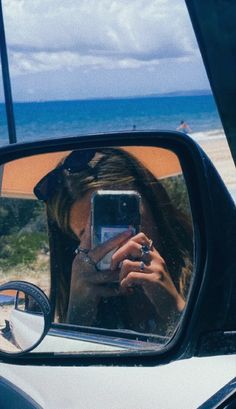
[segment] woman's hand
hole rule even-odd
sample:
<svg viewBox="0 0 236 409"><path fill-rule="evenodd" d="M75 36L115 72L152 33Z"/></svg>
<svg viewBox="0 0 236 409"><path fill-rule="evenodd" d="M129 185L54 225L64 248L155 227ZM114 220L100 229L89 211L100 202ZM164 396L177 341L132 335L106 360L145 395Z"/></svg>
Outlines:
<svg viewBox="0 0 236 409"><path fill-rule="evenodd" d="M112 287L108 285L113 282L119 282L119 271L114 269L112 270L104 270L100 271L96 268L96 264L108 253L124 244L131 236L132 232L129 230L122 233L91 250L86 253L82 251L77 254L73 261L72 268L71 282L69 302L67 316L67 322L83 325L91 325L95 320L97 313L97 307L101 297L112 297L118 295L120 289ZM81 248L88 248L90 245L90 241L86 232L81 241Z"/></svg>
<svg viewBox="0 0 236 409"><path fill-rule="evenodd" d="M145 294L154 306L159 317L162 319L163 323L175 322L179 314L184 308L185 302L181 295L178 292L167 269L165 261L143 232L131 238L115 252L112 258L112 262L111 269L115 271L121 263L120 278L120 286L125 292L129 287L141 286L143 289ZM146 249L144 256L142 253L142 249Z"/></svg>

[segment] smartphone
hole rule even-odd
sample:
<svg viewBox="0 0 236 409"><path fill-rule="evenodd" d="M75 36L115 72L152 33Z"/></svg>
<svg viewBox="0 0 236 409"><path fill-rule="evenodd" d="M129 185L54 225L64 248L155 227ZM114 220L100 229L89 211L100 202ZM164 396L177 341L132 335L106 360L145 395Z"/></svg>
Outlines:
<svg viewBox="0 0 236 409"><path fill-rule="evenodd" d="M138 192L131 190L98 190L92 195L91 202L91 236L92 248L93 248L102 243L129 229L133 230L133 235L137 234L140 230L141 216L140 212L141 202L141 197ZM114 249L105 256L96 266L101 270L110 269L111 258L116 249Z"/></svg>

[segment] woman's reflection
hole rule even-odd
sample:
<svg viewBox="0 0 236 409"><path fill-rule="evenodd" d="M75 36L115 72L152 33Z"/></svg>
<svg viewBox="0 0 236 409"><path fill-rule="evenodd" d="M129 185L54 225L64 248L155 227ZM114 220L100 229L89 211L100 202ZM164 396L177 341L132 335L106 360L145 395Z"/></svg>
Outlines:
<svg viewBox="0 0 236 409"><path fill-rule="evenodd" d="M174 207L161 183L133 156L121 149L105 148L96 150L74 151L51 172L42 179L35 188L35 195L47 203L49 215L61 230L78 241L79 245L71 266L70 288L65 316L68 323L107 328L126 329L169 336L174 329L184 308L192 270L192 249L193 245L191 224L187 217ZM129 228L115 237L96 247L91 249L91 196L98 190L133 190L141 195L141 231L136 234ZM97 264L110 250L115 250L109 269L100 271Z"/></svg>

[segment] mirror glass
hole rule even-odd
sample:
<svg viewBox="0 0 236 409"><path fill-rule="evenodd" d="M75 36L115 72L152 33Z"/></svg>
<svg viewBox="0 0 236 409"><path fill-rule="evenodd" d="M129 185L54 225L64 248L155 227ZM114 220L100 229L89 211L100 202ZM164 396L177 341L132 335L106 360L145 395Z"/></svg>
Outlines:
<svg viewBox="0 0 236 409"><path fill-rule="evenodd" d="M12 289L8 289L4 290L0 290L0 351L12 354L22 352L32 348L40 339L44 333L45 323L44 315L40 305L35 298L25 292Z"/></svg>
<svg viewBox="0 0 236 409"><path fill-rule="evenodd" d="M191 288L194 269L193 227L186 183L178 157L171 151L161 147L124 147L89 149L41 154L9 162L1 167L0 223L1 227L0 248L0 283L16 279L25 280L39 286L49 297L53 314L53 323L47 336L33 352L90 352L162 348L173 336L183 316ZM14 302L11 307L14 312Z"/></svg>

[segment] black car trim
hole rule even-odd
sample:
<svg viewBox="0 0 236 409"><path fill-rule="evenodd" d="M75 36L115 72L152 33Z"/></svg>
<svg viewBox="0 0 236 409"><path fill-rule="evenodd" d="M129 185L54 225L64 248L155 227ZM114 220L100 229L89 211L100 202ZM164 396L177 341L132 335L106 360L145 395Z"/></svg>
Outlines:
<svg viewBox="0 0 236 409"><path fill-rule="evenodd" d="M236 407L236 381L236 377L233 379L220 389L205 402L197 409L232 409Z"/></svg>
<svg viewBox="0 0 236 409"><path fill-rule="evenodd" d="M0 408L3 409L14 409L18 408L25 409L42 409L42 405L41 407L34 399L21 389L14 384L12 383L8 380L2 377L0 377Z"/></svg>

